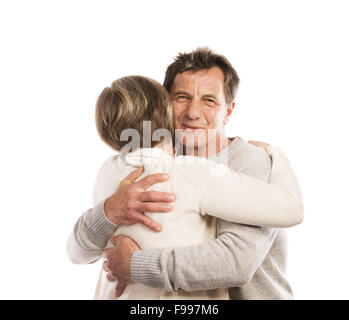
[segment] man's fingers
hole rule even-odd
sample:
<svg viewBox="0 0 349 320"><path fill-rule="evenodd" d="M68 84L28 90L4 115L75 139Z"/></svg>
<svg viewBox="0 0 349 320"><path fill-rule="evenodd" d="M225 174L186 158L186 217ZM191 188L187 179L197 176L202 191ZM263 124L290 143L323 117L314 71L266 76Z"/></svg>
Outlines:
<svg viewBox="0 0 349 320"><path fill-rule="evenodd" d="M117 278L113 277L109 271L106 276L108 281L113 282L117 280Z"/></svg>
<svg viewBox="0 0 349 320"><path fill-rule="evenodd" d="M144 190L145 190L155 183L159 183L167 181L169 178L170 177L166 174L159 173L155 174L152 174L147 176L143 178L137 182L138 186Z"/></svg>
<svg viewBox="0 0 349 320"><path fill-rule="evenodd" d="M116 297L120 297L124 290L126 286L127 285L123 282L119 281L117 281L117 284L115 290L115 295Z"/></svg>
<svg viewBox="0 0 349 320"><path fill-rule="evenodd" d="M156 203L148 202L150 203L144 202L138 204L138 211L145 212L157 212L162 213L160 212L167 213L173 210L173 206L169 204L163 203Z"/></svg>
<svg viewBox="0 0 349 320"><path fill-rule="evenodd" d="M130 184L134 182L141 176L144 171L144 167L140 167L140 168L136 170L131 172L126 178L121 181L122 184Z"/></svg>
<svg viewBox="0 0 349 320"><path fill-rule="evenodd" d="M108 259L108 256L109 252L113 249L105 249L102 254L102 257L106 259Z"/></svg>
<svg viewBox="0 0 349 320"><path fill-rule="evenodd" d="M142 202L171 202L175 201L175 195L171 193L156 191L144 191L146 192L141 192L139 195L138 200Z"/></svg>
<svg viewBox="0 0 349 320"><path fill-rule="evenodd" d="M151 229L155 231L160 232L162 229L161 225L156 222L149 217L145 215L142 213L139 213L135 214L135 219L137 222L142 224Z"/></svg>
<svg viewBox="0 0 349 320"><path fill-rule="evenodd" d="M103 270L106 272L110 271L107 265L108 265L108 260L105 260L102 265Z"/></svg>
<svg viewBox="0 0 349 320"><path fill-rule="evenodd" d="M126 238L127 236L121 234L117 234L119 235L113 236L110 238L110 241L115 247L119 241L123 238Z"/></svg>

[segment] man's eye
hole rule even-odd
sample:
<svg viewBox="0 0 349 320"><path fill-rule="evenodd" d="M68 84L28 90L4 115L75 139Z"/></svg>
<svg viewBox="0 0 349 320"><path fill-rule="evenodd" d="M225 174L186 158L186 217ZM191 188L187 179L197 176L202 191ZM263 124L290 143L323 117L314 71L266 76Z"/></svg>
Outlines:
<svg viewBox="0 0 349 320"><path fill-rule="evenodd" d="M206 102L207 102L211 104L214 104L215 102L215 100L208 98L207 97Z"/></svg>
<svg viewBox="0 0 349 320"><path fill-rule="evenodd" d="M177 96L177 99L180 100L186 100L187 98L187 96L186 96L180 95L182 96Z"/></svg>

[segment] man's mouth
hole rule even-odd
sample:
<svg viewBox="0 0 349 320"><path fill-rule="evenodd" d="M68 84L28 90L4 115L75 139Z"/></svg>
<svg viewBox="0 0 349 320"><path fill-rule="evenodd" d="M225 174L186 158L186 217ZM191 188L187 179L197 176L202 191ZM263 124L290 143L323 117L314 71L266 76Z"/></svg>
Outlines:
<svg viewBox="0 0 349 320"><path fill-rule="evenodd" d="M202 127L192 126L182 124L182 129L185 130L190 130L192 131L201 130L199 129L203 130L203 129Z"/></svg>

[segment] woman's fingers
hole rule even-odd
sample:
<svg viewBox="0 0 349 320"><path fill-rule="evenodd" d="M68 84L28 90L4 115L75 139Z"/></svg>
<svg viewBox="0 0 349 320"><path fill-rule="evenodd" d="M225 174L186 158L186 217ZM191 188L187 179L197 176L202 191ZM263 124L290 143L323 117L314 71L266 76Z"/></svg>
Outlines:
<svg viewBox="0 0 349 320"><path fill-rule="evenodd" d="M271 145L265 142L259 141L250 140L250 141L247 142L251 144L252 144L258 147L263 148L266 152L267 150L267 148Z"/></svg>

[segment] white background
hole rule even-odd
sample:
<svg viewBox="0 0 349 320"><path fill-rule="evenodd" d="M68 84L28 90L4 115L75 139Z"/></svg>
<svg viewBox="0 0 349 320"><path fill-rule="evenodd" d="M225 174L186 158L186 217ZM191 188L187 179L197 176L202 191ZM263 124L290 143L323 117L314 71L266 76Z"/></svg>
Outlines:
<svg viewBox="0 0 349 320"><path fill-rule="evenodd" d="M348 31L349 27L347 1L247 1L85 1L1 1L0 8L0 131L1 146L0 185L1 204L0 233L1 258L0 271L0 299L92 299L100 265L73 265L67 258L65 248L68 236L77 218L91 206L91 193L96 174L101 164L112 152L98 137L94 122L95 100L103 88L119 77L131 74L147 75L162 83L166 67L179 52L192 50L199 46L207 46L227 56L240 75L241 84L234 112L227 130L230 136L266 141L282 148L290 160L302 186L305 204L305 220L302 224L289 230L289 261L288 276L297 299L348 299L349 278L348 239L348 156L347 129L349 100L348 85L349 63Z"/></svg>

